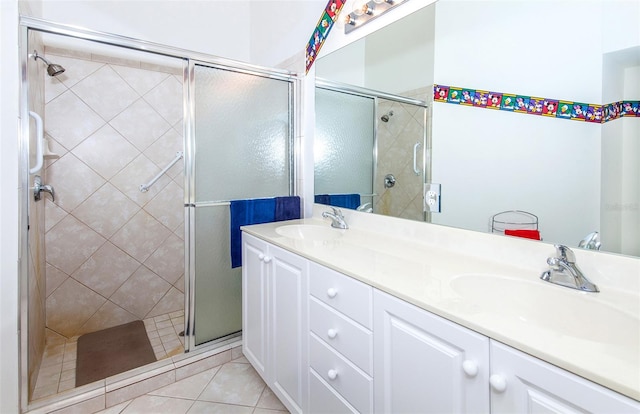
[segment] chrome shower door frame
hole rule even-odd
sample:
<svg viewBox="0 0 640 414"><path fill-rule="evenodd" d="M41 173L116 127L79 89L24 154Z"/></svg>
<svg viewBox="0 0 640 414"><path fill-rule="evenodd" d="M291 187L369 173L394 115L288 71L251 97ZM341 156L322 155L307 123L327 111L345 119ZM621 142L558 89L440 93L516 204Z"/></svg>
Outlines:
<svg viewBox="0 0 640 414"><path fill-rule="evenodd" d="M28 390L28 284L29 272L28 265L29 243L27 231L29 197L33 194L29 190L29 102L28 95L29 85L27 67L29 56L29 48L28 35L31 30L109 45L183 60L183 142L185 154L184 187L185 226L184 230L185 254L185 353L195 349L193 334L193 300L191 289L193 285L187 276L191 273L192 246L190 239L193 232L192 213L189 206L190 195L193 194L193 126L194 118L192 74L190 70L196 61L206 65L216 65L242 72L289 80L292 84L292 92L290 96L290 171L290 192L297 195L297 168L299 164L299 138L301 134L300 124L293 114L301 101L301 80L297 75L285 70L272 69L156 43L67 25L36 18L21 16L19 24L19 43L20 77L19 112L20 116L18 152L19 180L19 274L19 342L20 407L23 412L29 411ZM238 337L214 345L221 347L238 340ZM210 342L197 348L211 347Z"/></svg>

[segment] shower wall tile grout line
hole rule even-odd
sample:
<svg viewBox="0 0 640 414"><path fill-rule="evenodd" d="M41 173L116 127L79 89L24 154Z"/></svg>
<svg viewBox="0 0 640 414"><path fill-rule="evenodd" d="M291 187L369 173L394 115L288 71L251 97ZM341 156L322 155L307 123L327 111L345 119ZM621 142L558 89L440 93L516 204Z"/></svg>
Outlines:
<svg viewBox="0 0 640 414"><path fill-rule="evenodd" d="M76 57L65 57L61 63L68 69L59 79L52 80L46 86L55 86L58 94L48 99L45 122L47 134L62 157L46 166L47 181L55 187L58 196L55 203L45 202L47 213L51 212L52 221L47 222L46 238L48 242L61 240L63 244L56 248L48 246L47 265L52 272L51 289L46 298L47 324L51 330L69 338L91 331L184 308L183 301L184 246L183 235L175 233L185 224L181 193L173 204L166 191L182 192L182 170L177 166L147 194L141 194L136 186L159 170L164 158L173 158L176 152L183 149L181 130L175 130L182 123L182 100L181 81L173 74L140 69L140 63L133 68L100 62L100 64ZM119 148L126 142L132 156L119 162L116 169L110 167L105 171L103 160L114 146L106 142L116 143ZM139 149L129 138L139 138L141 133L146 135L146 143ZM124 90L128 100L122 101L122 95L108 96L114 90ZM156 110L150 104L160 99L164 107ZM100 86L93 77L115 83ZM67 305L74 302L87 303L76 309ZM102 110L91 109L91 102L99 102ZM60 170L66 165L77 169L67 172ZM160 129L148 122L162 122ZM136 81L145 87L136 90ZM93 126L83 126L87 122L94 122ZM143 108L145 113L132 112ZM126 119L134 124L122 124ZM122 158L122 152L114 156Z"/></svg>

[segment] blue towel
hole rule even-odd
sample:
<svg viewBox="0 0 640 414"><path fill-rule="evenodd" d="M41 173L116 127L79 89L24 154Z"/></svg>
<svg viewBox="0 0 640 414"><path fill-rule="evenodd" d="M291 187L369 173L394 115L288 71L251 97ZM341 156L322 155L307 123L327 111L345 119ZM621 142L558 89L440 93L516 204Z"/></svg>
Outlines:
<svg viewBox="0 0 640 414"><path fill-rule="evenodd" d="M242 265L242 253L241 234L240 227L246 225L266 223L275 221L275 212L276 202L275 198L268 198L264 199L234 200L230 202L231 257L232 268L238 267Z"/></svg>
<svg viewBox="0 0 640 414"><path fill-rule="evenodd" d="M320 204L326 205L330 205L330 198L329 194L317 194L314 199L315 203Z"/></svg>
<svg viewBox="0 0 640 414"><path fill-rule="evenodd" d="M300 204L300 198L297 196L291 196L287 197L275 197L275 221L280 221L298 219L301 217Z"/></svg>
<svg viewBox="0 0 640 414"><path fill-rule="evenodd" d="M360 194L335 194L330 196L330 205L337 207L341 207L349 209L356 209L360 204Z"/></svg>
<svg viewBox="0 0 640 414"><path fill-rule="evenodd" d="M314 200L316 204L320 204L351 209L357 209L358 206L360 206L360 194L335 194L331 195L327 194L320 194L315 196Z"/></svg>
<svg viewBox="0 0 640 414"><path fill-rule="evenodd" d="M242 265L242 253L241 232L240 227L246 225L267 223L270 222L297 219L301 218L300 199L297 195L289 197L281 197L260 199L240 200L235 200L231 201L230 206L231 258L232 268L238 267Z"/></svg>

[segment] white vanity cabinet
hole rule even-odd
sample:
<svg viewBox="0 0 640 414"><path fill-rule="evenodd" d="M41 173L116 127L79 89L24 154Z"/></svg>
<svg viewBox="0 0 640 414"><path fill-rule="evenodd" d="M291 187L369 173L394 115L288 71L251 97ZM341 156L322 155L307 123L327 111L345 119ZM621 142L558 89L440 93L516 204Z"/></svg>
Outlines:
<svg viewBox="0 0 640 414"><path fill-rule="evenodd" d="M489 373L489 339L486 337L378 290L374 290L375 413L487 413L490 409L490 397L488 389Z"/></svg>
<svg viewBox="0 0 640 414"><path fill-rule="evenodd" d="M321 265L311 262L309 269L309 413L347 413L354 412L369 413L373 412L373 349L372 316L372 287Z"/></svg>
<svg viewBox="0 0 640 414"><path fill-rule="evenodd" d="M640 403L539 359L512 348L378 290L374 290L375 412L380 413L490 413L503 414L526 413L640 413Z"/></svg>
<svg viewBox="0 0 640 414"><path fill-rule="evenodd" d="M583 413L587 412L619 414L640 412L640 403L630 399L606 388L496 341L491 341L491 412L508 414L517 413Z"/></svg>
<svg viewBox="0 0 640 414"><path fill-rule="evenodd" d="M306 374L308 363L307 338L307 286L308 260L243 232L243 267L242 272L243 304L243 353L268 385L288 409L293 413L301 413L306 410L307 380Z"/></svg>
<svg viewBox="0 0 640 414"><path fill-rule="evenodd" d="M243 239L243 350L247 358L291 412L328 413L528 413L533 412L556 413L640 413L640 403L597 384L505 345L350 277L244 233Z"/></svg>

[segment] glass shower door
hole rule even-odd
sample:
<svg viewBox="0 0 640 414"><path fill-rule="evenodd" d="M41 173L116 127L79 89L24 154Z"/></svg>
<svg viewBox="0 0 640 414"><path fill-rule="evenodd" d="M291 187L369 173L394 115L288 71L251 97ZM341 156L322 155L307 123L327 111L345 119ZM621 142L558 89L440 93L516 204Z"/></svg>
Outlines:
<svg viewBox="0 0 640 414"><path fill-rule="evenodd" d="M229 202L233 200L291 195L293 190L292 155L292 81L287 78L268 77L263 75L238 71L231 68L194 64L191 72L194 98L193 145L189 152L192 160L188 210L189 208L191 251L190 255L191 311L189 326L195 346L241 332L241 267L231 268L230 237L230 213Z"/></svg>
<svg viewBox="0 0 640 414"><path fill-rule="evenodd" d="M373 182L375 171L375 102L374 98L321 88L316 88L316 125L314 143L314 191L316 195L333 194L360 194L360 204L373 204Z"/></svg>

